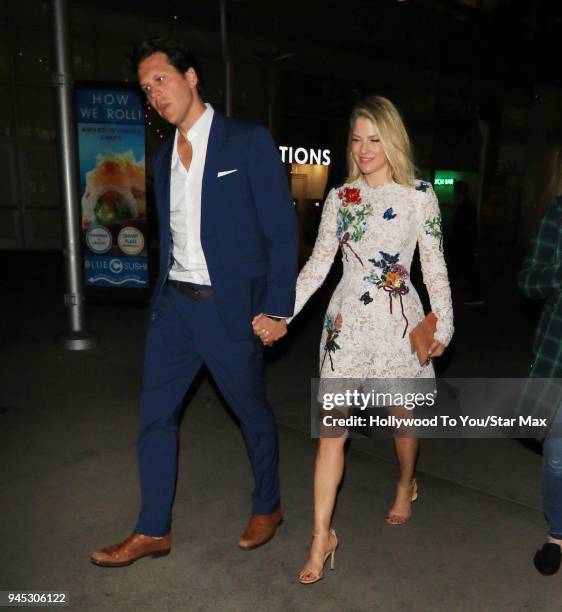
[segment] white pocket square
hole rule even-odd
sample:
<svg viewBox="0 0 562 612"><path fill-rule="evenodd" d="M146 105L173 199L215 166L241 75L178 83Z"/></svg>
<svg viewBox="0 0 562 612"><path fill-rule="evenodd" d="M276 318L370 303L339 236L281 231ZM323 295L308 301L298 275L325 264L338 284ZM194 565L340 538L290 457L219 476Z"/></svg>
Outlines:
<svg viewBox="0 0 562 612"><path fill-rule="evenodd" d="M233 170L219 171L217 175L218 178L238 171L238 169L231 169Z"/></svg>

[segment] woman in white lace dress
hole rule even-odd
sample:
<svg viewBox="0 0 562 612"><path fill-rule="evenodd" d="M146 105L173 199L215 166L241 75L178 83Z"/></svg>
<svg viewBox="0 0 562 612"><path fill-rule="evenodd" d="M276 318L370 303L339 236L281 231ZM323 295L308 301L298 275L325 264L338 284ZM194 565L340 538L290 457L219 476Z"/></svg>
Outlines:
<svg viewBox="0 0 562 612"><path fill-rule="evenodd" d="M430 349L433 358L441 355L453 335L453 318L450 291L443 253L441 219L437 200L430 183L416 181L409 140L399 113L389 100L374 95L355 108L351 116L348 149L349 180L340 188L331 190L325 202L317 240L312 255L298 277L295 316L324 281L339 248L343 257L343 276L332 297L326 314L320 349L320 378L409 378L434 376L433 365L420 366L416 355L411 352L409 333L424 317L422 305L409 277L409 268L418 243L424 281L429 293L432 310L438 318L434 342ZM298 578L303 583L315 582L322 577L324 562L336 551L337 537L330 527L337 489L343 475L345 434L339 437L320 437L316 459L314 493L314 534L308 558ZM386 519L389 524L403 524L411 516L411 503L418 493L413 473L419 444L415 437L395 437L395 445L401 472L395 499Z"/></svg>

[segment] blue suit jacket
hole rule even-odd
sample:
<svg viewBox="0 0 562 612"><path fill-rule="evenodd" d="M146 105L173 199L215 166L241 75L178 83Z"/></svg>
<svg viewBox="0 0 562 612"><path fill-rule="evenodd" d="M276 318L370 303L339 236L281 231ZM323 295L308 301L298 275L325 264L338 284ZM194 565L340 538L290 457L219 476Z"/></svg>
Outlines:
<svg viewBox="0 0 562 612"><path fill-rule="evenodd" d="M201 221L201 240L219 313L232 340L252 337L251 318L261 312L277 316L289 317L293 314L296 278L298 271L298 234L296 217L285 171L277 149L268 131L262 127L227 118L215 111L209 137L202 184ZM159 274L151 306L157 308L159 293L168 275L172 262L172 241L170 227L170 178L173 137L163 143L153 155L154 186L159 220L160 252ZM222 177L216 176L220 171L238 170Z"/></svg>

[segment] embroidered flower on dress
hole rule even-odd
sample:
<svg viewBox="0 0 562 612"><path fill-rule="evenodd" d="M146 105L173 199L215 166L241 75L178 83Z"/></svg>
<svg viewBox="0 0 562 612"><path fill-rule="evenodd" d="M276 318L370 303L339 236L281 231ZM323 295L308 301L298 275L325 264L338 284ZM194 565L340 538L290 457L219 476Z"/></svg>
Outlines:
<svg viewBox="0 0 562 612"><path fill-rule="evenodd" d="M362 201L360 189L358 188L345 187L345 188L338 191L338 196L342 202L342 206L346 207L351 204L352 205L359 205Z"/></svg>
<svg viewBox="0 0 562 612"><path fill-rule="evenodd" d="M398 252L394 255L381 251L379 251L381 258L380 260L373 259L369 259L369 263L370 261L374 267L381 268L383 273L391 272L394 270L394 266L398 264L400 254Z"/></svg>
<svg viewBox="0 0 562 612"><path fill-rule="evenodd" d="M329 357L331 369L334 372L334 366L331 353L334 353L341 348L336 341L343 325L343 318L341 314L338 314L335 318L327 312L325 319L324 328L327 333L324 348L324 357L320 369L322 371L326 358Z"/></svg>
<svg viewBox="0 0 562 612"><path fill-rule="evenodd" d="M376 268L381 268L381 273L379 274L373 269L369 275L364 277L364 280L375 284L378 289L386 287L404 288L403 293L408 293L409 289L406 284L406 280L409 274L405 267L398 263L399 254L392 255L379 251L382 257L381 260L371 259L367 260Z"/></svg>
<svg viewBox="0 0 562 612"><path fill-rule="evenodd" d="M368 203L361 205L362 200L361 193L359 188L344 188L338 192L342 205L338 211L336 235L337 235L343 255L347 261L348 257L344 247L350 250L362 266L363 262L349 243L350 241L359 242L364 236L368 226L367 219L372 213L372 206ZM349 204L354 204L353 208L346 207Z"/></svg>
<svg viewBox="0 0 562 612"><path fill-rule="evenodd" d="M389 294L389 302L390 312L392 315L393 309L393 299L400 299L401 312L406 324L402 337L405 336L408 325L408 320L404 312L402 297L409 292L409 288L406 283L409 274L405 267L399 263L399 253L393 255L380 251L381 260L371 259L367 260L376 268L381 268L380 274L373 269L368 276L364 276L364 280L374 284L378 289L382 289Z"/></svg>
<svg viewBox="0 0 562 612"><path fill-rule="evenodd" d="M427 219L424 224L425 230L425 234L439 239L439 250L442 251L443 234L442 229L442 222L441 215L439 214L435 216Z"/></svg>
<svg viewBox="0 0 562 612"><path fill-rule="evenodd" d="M385 220L389 221L395 218L396 218L397 215L393 212L393 207L389 208L384 212L383 217Z"/></svg>

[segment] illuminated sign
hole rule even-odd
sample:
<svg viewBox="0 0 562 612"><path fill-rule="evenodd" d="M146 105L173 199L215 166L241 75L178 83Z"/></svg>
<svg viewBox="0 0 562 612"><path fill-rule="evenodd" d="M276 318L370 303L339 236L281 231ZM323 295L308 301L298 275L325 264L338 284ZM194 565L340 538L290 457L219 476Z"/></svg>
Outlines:
<svg viewBox="0 0 562 612"><path fill-rule="evenodd" d="M331 153L329 149L309 149L301 147L295 148L288 146L279 146L283 163L312 164L330 165L331 161L330 157Z"/></svg>
<svg viewBox="0 0 562 612"><path fill-rule="evenodd" d="M436 185L454 185L455 179L450 177L438 177L440 178L435 178L434 183Z"/></svg>

